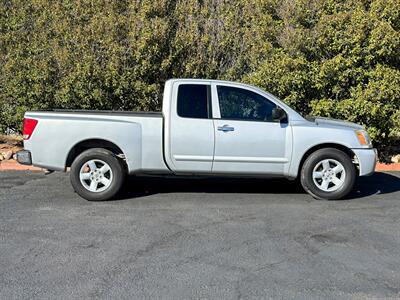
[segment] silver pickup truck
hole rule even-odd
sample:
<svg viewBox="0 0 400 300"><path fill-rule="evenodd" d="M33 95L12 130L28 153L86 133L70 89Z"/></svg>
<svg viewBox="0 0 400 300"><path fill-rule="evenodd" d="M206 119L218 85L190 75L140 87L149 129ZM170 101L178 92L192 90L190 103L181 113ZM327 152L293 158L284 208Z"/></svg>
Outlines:
<svg viewBox="0 0 400 300"><path fill-rule="evenodd" d="M133 174L264 177L284 177L290 179L299 178L304 189L314 197L320 199L340 199L351 191L357 176L363 176L373 174L376 162L376 151L372 146L368 135L362 126L349 122L320 118L305 118L272 95L253 86L233 82L191 79L171 79L165 85L162 112L68 111L32 111L25 114L23 133L25 150L18 153L17 158L21 164L31 164L51 170L65 171L69 166L72 186L79 195L88 200L106 200L115 196L120 189L126 174Z"/></svg>

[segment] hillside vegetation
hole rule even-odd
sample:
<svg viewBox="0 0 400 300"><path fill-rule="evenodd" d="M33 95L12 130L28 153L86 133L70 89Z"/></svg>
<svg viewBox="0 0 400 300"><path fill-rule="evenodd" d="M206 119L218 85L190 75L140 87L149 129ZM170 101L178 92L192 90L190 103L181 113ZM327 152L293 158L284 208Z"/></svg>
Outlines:
<svg viewBox="0 0 400 300"><path fill-rule="evenodd" d="M65 0L61 1L41 0L2 0L0 6L0 131L10 128L19 130L24 111L34 109L65 108L131 110L158 110L161 106L163 84L168 78L179 77L223 79L240 81L256 85L276 95L302 113L345 119L365 125L377 146L383 149L400 136L400 0L171 0L131 1L125 0Z"/></svg>

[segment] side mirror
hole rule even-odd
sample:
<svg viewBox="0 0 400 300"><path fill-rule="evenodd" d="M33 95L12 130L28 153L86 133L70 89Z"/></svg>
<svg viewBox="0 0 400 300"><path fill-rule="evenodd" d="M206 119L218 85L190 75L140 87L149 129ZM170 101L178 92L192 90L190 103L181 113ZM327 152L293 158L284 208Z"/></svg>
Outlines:
<svg viewBox="0 0 400 300"><path fill-rule="evenodd" d="M281 108L278 106L276 106L272 111L272 117L274 121L287 122L287 115L285 111Z"/></svg>

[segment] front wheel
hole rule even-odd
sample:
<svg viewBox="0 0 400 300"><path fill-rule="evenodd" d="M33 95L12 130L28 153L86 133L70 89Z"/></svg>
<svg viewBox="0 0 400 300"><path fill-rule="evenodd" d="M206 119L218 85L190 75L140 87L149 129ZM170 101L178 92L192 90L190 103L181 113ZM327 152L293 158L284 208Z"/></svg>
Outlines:
<svg viewBox="0 0 400 300"><path fill-rule="evenodd" d="M343 198L351 191L354 185L356 177L356 172L355 167L350 158L346 153L334 148L324 148L316 151L309 156L304 163L301 172L301 183L304 189L315 198L319 199L336 200Z"/></svg>
<svg viewBox="0 0 400 300"><path fill-rule="evenodd" d="M125 172L119 158L112 152L101 148L95 148L84 151L74 161L71 167L70 177L71 183L75 191L82 197L90 201L99 201L108 200L114 197L118 192L123 184Z"/></svg>

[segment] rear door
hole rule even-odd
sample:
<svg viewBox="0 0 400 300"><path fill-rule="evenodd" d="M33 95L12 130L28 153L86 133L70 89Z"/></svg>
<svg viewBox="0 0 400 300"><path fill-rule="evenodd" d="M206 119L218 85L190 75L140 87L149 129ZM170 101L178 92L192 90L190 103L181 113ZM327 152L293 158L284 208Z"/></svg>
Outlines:
<svg viewBox="0 0 400 300"><path fill-rule="evenodd" d="M211 173L213 159L214 145L214 124L212 119L211 98L211 86L210 82L202 81L192 81L175 82L172 87L169 122L166 122L167 138L169 142L166 146L165 150L167 162L171 169L176 172L191 173Z"/></svg>

